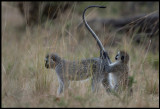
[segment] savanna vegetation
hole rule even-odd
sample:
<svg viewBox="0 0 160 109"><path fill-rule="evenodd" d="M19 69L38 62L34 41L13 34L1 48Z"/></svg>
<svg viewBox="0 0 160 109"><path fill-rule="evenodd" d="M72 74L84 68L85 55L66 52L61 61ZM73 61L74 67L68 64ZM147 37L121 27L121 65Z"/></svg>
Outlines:
<svg viewBox="0 0 160 109"><path fill-rule="evenodd" d="M117 32L113 27L111 32L108 27L100 27L96 24L91 26L96 32L102 42L105 43L105 47L111 58L112 62L118 50L124 50L128 52L130 56L129 67L129 75L132 80L133 96L128 96L124 93L116 96L111 94L106 93L102 85L97 94L93 94L91 91L90 79L83 81L75 82L71 82L70 87L61 97L57 97L58 79L54 69L49 70L45 68L45 63L44 59L47 53L55 53L67 60L78 60L95 57L99 57L99 49L95 40L94 39L85 27L78 27L82 22L82 14L84 9L89 5L104 5L108 7L105 9L101 9L93 8L87 11L86 16L86 20L91 20L94 18L119 18L127 16L132 16L140 14L144 14L159 13L159 2L82 2L73 2L72 5L63 12L58 14L56 18L52 19L46 17L43 22L39 22L31 26L28 25L25 18L17 7L16 2L1 2L2 10L2 21L1 52L1 77L2 87L1 91L2 107L159 107L159 34L153 37L147 37L142 32L141 37L141 43L137 43L132 39L137 35L136 31L131 35L129 31L122 33ZM159 33L159 26L158 31Z"/></svg>

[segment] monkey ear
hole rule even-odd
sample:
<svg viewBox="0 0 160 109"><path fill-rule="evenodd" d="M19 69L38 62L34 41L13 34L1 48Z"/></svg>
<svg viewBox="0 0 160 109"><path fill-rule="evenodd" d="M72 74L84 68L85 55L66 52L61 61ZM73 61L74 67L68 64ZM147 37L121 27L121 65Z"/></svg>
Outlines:
<svg viewBox="0 0 160 109"><path fill-rule="evenodd" d="M123 57L122 55L121 60L124 60L124 56Z"/></svg>

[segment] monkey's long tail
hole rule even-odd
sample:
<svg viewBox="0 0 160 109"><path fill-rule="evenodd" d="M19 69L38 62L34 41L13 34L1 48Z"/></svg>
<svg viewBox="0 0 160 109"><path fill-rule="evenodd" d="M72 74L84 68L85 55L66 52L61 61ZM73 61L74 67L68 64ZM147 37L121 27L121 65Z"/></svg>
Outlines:
<svg viewBox="0 0 160 109"><path fill-rule="evenodd" d="M90 5L92 6L88 6L84 11L83 14L82 18L83 16L83 21L85 24L85 25L92 35L96 40L98 44L98 46L99 46L101 51L100 56L103 60L104 59L108 58L109 63L111 63L111 61L109 57L107 51L106 53L105 49L102 44L98 37L95 33L90 27L86 21L85 18L85 13L88 8L96 7L101 8L107 8L104 6L94 5Z"/></svg>

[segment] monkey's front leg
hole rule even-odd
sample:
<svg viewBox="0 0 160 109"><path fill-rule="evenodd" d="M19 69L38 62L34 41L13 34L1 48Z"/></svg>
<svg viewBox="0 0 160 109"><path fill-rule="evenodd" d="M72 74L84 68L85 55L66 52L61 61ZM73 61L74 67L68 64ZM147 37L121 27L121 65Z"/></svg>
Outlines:
<svg viewBox="0 0 160 109"><path fill-rule="evenodd" d="M63 76L59 75L58 74L59 87L57 91L58 96L59 95L64 91L65 91L65 88L66 90L69 86L69 80L65 79L64 78Z"/></svg>
<svg viewBox="0 0 160 109"><path fill-rule="evenodd" d="M66 79L64 74L66 73L63 71L63 67L64 66L60 65L56 67L56 71L58 78L59 83L59 87L57 91L58 96L59 95L67 88L68 88L69 84L69 83L68 79Z"/></svg>
<svg viewBox="0 0 160 109"><path fill-rule="evenodd" d="M64 88L64 83L58 76L59 85L59 89L58 87L57 94L59 95L63 92Z"/></svg>

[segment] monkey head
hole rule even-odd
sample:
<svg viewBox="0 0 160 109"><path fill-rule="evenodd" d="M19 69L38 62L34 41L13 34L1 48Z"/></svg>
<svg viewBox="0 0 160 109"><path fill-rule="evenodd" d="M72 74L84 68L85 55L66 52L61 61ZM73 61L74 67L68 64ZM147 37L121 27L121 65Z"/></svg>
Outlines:
<svg viewBox="0 0 160 109"><path fill-rule="evenodd" d="M56 64L57 66L60 61L61 60L59 56L55 54L51 53L52 54L47 54L45 58L45 67L48 68L55 68L56 66Z"/></svg>
<svg viewBox="0 0 160 109"><path fill-rule="evenodd" d="M124 51L119 51L115 57L116 62L117 61L121 61L122 63L126 63L127 64L129 60L129 56L128 53L127 53Z"/></svg>

